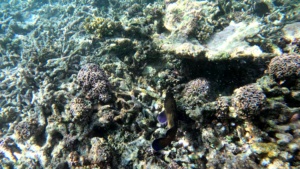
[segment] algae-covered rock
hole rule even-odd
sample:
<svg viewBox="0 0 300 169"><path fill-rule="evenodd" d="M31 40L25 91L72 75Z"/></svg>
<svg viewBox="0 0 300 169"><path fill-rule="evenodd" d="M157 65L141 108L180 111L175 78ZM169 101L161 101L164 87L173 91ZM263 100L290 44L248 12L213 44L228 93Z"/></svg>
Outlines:
<svg viewBox="0 0 300 169"><path fill-rule="evenodd" d="M278 142L277 140L278 145L285 145L291 142L292 139L293 141L293 137L292 135L288 133L283 133L285 134L281 133L276 133L275 137L278 138Z"/></svg>
<svg viewBox="0 0 300 169"><path fill-rule="evenodd" d="M7 123L8 122L14 121L17 117L17 113L15 109L13 108L5 108L1 109L0 107L0 123L3 124Z"/></svg>
<svg viewBox="0 0 300 169"><path fill-rule="evenodd" d="M197 27L198 26L197 21L198 23L200 19L201 20L205 18L210 20L213 15L213 13L217 13L218 9L213 3L204 1L182 0L178 0L177 2L167 5L166 9L166 13L164 17L164 25L169 31L180 35L181 36L187 36L193 33Z"/></svg>
<svg viewBox="0 0 300 169"><path fill-rule="evenodd" d="M294 23L288 24L284 26L282 30L284 34L284 36L283 37L288 40L292 42L295 41L295 40L300 38L300 32L299 28L300 26L300 22L296 22Z"/></svg>
<svg viewBox="0 0 300 169"><path fill-rule="evenodd" d="M269 158L273 158L278 156L280 152L278 148L278 145L275 143L252 143L250 147L253 152L258 154L263 157Z"/></svg>
<svg viewBox="0 0 300 169"><path fill-rule="evenodd" d="M80 121L78 122L86 121L90 118L89 117L91 110L91 103L87 100L85 100L81 98L75 98L70 102L69 109L70 109L69 112L71 117L73 121Z"/></svg>
<svg viewBox="0 0 300 169"><path fill-rule="evenodd" d="M99 166L97 167L103 168L101 167L110 168L112 164L112 152L111 148L107 142L102 138L97 138L95 137L91 139L91 148L89 151L88 158L92 165Z"/></svg>
<svg viewBox="0 0 300 169"><path fill-rule="evenodd" d="M244 21L238 23L232 22L220 32L215 33L216 21L214 17L220 10L217 5L211 2L201 2L189 0L189 1L180 0L175 3L167 5L165 18L164 19L164 25L171 33L170 35L166 34L162 34L159 36L153 36L153 39L158 42L164 51L176 54L179 58L200 59L207 58L211 60L219 60L237 57L249 56L254 57L258 57L263 53L259 46L251 45L245 41L246 38L255 36L261 29L260 23L256 19ZM195 39L190 35L193 35L197 38ZM176 46L175 48L171 48L171 46ZM164 35L164 39L160 37Z"/></svg>
<svg viewBox="0 0 300 169"><path fill-rule="evenodd" d="M120 22L117 22L110 19L108 18L96 17L93 19L89 19L91 18L86 19L86 22L84 26L87 32L92 33L99 38L104 38L108 36L112 36L117 32L121 31L122 30L122 26Z"/></svg>

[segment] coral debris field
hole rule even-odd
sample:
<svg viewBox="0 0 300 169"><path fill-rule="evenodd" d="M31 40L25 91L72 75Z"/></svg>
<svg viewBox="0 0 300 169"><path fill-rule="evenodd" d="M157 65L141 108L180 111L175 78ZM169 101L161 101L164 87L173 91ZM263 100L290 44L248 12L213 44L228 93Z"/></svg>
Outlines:
<svg viewBox="0 0 300 169"><path fill-rule="evenodd" d="M214 0L205 1L189 0L87 0L83 1L59 0L11 0L0 1L0 168L56 168L60 169L77 168L192 168L206 169L223 168L241 169L260 168L279 169L300 168L300 2L289 0L238 0L234 1ZM167 142L155 140L159 138L166 138Z"/></svg>

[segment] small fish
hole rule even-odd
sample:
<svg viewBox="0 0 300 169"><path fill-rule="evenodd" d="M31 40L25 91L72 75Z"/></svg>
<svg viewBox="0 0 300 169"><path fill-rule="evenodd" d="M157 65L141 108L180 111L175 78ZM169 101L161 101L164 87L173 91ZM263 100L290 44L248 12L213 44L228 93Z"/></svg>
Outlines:
<svg viewBox="0 0 300 169"><path fill-rule="evenodd" d="M152 142L152 147L155 151L159 151L163 149L167 146L175 139L177 131L178 126L177 121L177 110L176 103L174 99L173 95L170 89L171 88L168 88L166 96L164 103L165 110L164 114L161 114L157 117L160 118L160 117L163 119L165 115L167 121L169 130L166 133L165 137L160 138L156 139Z"/></svg>

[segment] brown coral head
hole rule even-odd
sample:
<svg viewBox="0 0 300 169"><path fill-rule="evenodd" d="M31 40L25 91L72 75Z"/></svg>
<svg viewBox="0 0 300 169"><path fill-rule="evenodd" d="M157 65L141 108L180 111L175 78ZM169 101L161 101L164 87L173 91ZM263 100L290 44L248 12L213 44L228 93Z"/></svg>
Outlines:
<svg viewBox="0 0 300 169"><path fill-rule="evenodd" d="M300 77L300 55L298 54L282 54L284 55L273 57L268 67L268 73L273 76L278 80L282 81L287 80L291 80L296 77Z"/></svg>
<svg viewBox="0 0 300 169"><path fill-rule="evenodd" d="M198 78L193 80L192 80L188 82L185 86L184 90L182 91L184 92L183 95L185 96L189 96L191 95L196 96L200 95L198 96L206 97L208 94L210 87L209 82L204 78Z"/></svg>
<svg viewBox="0 0 300 169"><path fill-rule="evenodd" d="M237 111L239 113L240 117L253 117L259 114L260 111L264 108L266 101L266 97L262 90L258 85L254 84L250 84L239 88L235 90L233 95L232 98L232 103L234 107Z"/></svg>

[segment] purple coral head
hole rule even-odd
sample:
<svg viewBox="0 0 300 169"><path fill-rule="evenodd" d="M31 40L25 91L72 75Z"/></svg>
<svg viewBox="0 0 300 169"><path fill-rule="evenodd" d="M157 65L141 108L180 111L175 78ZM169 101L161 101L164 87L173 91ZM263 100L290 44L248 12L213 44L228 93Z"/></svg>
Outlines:
<svg viewBox="0 0 300 169"><path fill-rule="evenodd" d="M157 116L157 120L158 120L160 124L165 125L167 124L167 117L164 111L163 111Z"/></svg>

